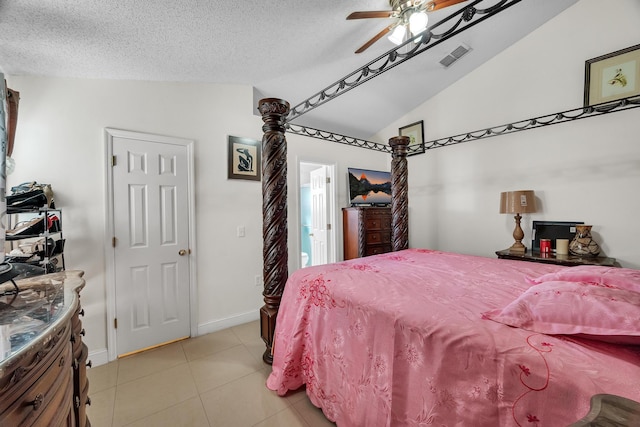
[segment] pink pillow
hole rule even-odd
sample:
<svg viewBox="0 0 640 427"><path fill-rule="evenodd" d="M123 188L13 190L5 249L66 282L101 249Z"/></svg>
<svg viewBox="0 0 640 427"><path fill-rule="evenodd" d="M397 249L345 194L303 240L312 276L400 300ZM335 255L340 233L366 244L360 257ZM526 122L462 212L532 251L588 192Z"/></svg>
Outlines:
<svg viewBox="0 0 640 427"><path fill-rule="evenodd" d="M622 268L599 266L586 266L569 267L553 273L549 273L534 279L528 279L529 282L536 284L552 281L586 282L604 286L640 292L640 270L626 268Z"/></svg>
<svg viewBox="0 0 640 427"><path fill-rule="evenodd" d="M563 334L578 335L603 341L631 344L640 344L640 293L627 290L596 286L591 283L556 281L547 281L529 289L506 307L483 313L483 318L490 319L503 324L545 334Z"/></svg>

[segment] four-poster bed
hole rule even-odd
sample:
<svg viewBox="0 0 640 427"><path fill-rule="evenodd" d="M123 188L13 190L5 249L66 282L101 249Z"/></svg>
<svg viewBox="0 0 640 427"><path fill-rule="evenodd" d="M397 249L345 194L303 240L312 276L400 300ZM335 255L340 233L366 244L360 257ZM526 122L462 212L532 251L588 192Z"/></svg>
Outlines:
<svg viewBox="0 0 640 427"><path fill-rule="evenodd" d="M640 397L640 309L640 273L626 269L589 270L574 266L575 276L564 274L569 267L467 256L430 250L408 249L408 210L407 165L408 137L390 138L392 158L392 253L299 270L287 277L286 122L300 109L274 97L261 100L258 106L263 118L263 170L264 306L260 313L261 335L266 344L263 360L274 365L266 386L282 395L304 385L311 402L322 409L327 417L341 426L436 425L529 426L568 425L588 413L591 397L605 393L636 400ZM613 411L624 420L640 420L640 409L614 406ZM547 311L536 308L541 299L543 308L554 307Z"/></svg>
<svg viewBox="0 0 640 427"><path fill-rule="evenodd" d="M290 106L285 101L271 98L261 100L259 106L264 121L263 162L264 307L260 311L261 335L267 347L262 359L274 366L266 386L282 395L304 385L311 402L322 409L327 417L341 426L441 425L517 426L568 425L589 413L591 401L598 402L598 410L592 409L590 419L632 422L640 421L640 406L626 407L624 402L640 397L640 271L589 266L571 267L478 257L408 248L407 137L391 137L392 161L392 253L323 266L307 267L287 276L286 147L284 118ZM613 401L593 398L601 394L613 395ZM535 304L541 298L540 311Z"/></svg>

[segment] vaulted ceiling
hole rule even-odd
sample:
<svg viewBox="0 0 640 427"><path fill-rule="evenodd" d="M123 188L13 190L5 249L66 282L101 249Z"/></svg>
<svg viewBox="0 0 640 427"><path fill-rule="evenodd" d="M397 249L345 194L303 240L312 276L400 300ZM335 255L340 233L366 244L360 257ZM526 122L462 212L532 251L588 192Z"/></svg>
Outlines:
<svg viewBox="0 0 640 427"><path fill-rule="evenodd" d="M262 97L280 97L295 105L394 47L385 37L361 54L354 54L355 50L394 20L390 19L345 20L351 11L372 10L389 10L388 0L137 0L22 0L18 1L0 0L0 70L8 75L25 75L104 79L241 84L254 86L256 100ZM328 103L301 116L296 123L355 137L366 139L437 93L579 0L523 0L499 14L459 34ZM447 69L438 62L462 43L471 48L470 52ZM474 0L430 13L430 26ZM485 9L499 0L484 0L476 7Z"/></svg>

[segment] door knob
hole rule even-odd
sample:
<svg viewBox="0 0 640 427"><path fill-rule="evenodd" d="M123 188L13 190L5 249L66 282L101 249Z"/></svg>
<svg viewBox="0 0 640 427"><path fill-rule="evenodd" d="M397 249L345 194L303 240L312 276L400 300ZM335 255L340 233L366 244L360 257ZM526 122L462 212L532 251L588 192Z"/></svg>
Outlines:
<svg viewBox="0 0 640 427"><path fill-rule="evenodd" d="M187 254L188 253L190 253L190 250L180 249L182 250L179 250L178 254L181 256L183 256Z"/></svg>

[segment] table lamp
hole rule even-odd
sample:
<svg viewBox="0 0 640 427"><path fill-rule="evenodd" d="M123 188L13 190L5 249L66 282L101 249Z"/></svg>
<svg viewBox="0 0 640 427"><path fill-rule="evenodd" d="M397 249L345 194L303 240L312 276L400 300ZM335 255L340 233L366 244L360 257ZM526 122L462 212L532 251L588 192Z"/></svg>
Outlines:
<svg viewBox="0 0 640 427"><path fill-rule="evenodd" d="M521 227L521 214L526 213L536 213L536 207L535 196L533 190L521 190L517 191L502 192L500 199L500 213L505 214L515 214L514 220L515 218L516 225L513 233L514 243L509 249L510 252L525 254L527 248L522 244L522 240L524 237L524 233Z"/></svg>

